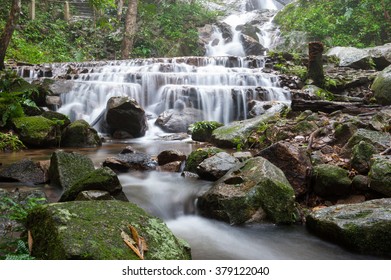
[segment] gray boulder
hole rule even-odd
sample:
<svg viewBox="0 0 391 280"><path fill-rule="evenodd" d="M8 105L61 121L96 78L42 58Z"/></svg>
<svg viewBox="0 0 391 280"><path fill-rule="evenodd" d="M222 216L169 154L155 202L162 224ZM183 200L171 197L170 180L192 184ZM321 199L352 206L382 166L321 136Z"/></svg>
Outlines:
<svg viewBox="0 0 391 280"><path fill-rule="evenodd" d="M173 234L161 220L150 215L134 204L115 200L106 201L77 201L50 204L36 209L29 213L27 221L27 227L31 234L33 242L31 255L39 259L52 260L82 259L103 260L135 260L140 259L125 243L121 235L122 230L131 237L132 235L127 225L133 226L137 231L139 236L144 238L148 247L144 254L144 259L165 260L178 260L191 258L189 247L185 242L177 238Z"/></svg>
<svg viewBox="0 0 391 280"><path fill-rule="evenodd" d="M79 180L91 172L95 170L94 165L91 159L81 154L72 152L70 153L62 151L57 151L52 154L50 161L49 173L50 183L58 186L66 190Z"/></svg>
<svg viewBox="0 0 391 280"><path fill-rule="evenodd" d="M232 148L243 147L247 145L247 141L251 133L269 120L276 116L285 109L287 108L285 104L279 103L266 111L261 115L251 119L241 121L237 121L219 128L215 129L212 134L211 142L218 147L225 148Z"/></svg>
<svg viewBox="0 0 391 280"><path fill-rule="evenodd" d="M134 153L120 154L114 157L110 157L106 159L103 163L104 168L106 166L116 172L127 172L131 170L155 170L157 166L157 161L153 160L151 156L147 154L139 152Z"/></svg>
<svg viewBox="0 0 391 280"><path fill-rule="evenodd" d="M387 197L391 197L391 156L377 156L372 159L369 174L369 187Z"/></svg>
<svg viewBox="0 0 391 280"><path fill-rule="evenodd" d="M242 224L248 222L252 222L269 221L275 223L291 223L295 221L296 212L294 191L281 170L265 159L261 157L254 157L232 169L215 183L209 190L198 199L198 206L202 215L220 220L226 221L231 224Z"/></svg>
<svg viewBox="0 0 391 280"><path fill-rule="evenodd" d="M75 200L77 201L81 201L100 200L114 200L114 199L110 194L110 193L106 191L93 190L89 190L87 191L83 191L78 194Z"/></svg>
<svg viewBox="0 0 391 280"><path fill-rule="evenodd" d="M174 133L187 132L190 125L195 122L203 120L203 115L202 111L197 109L191 108L184 108L181 110L171 109L160 114L155 123L159 127L165 132Z"/></svg>
<svg viewBox="0 0 391 280"><path fill-rule="evenodd" d="M105 120L109 128L109 132L113 135L113 134L120 135L126 135L129 137L141 137L145 135L145 133L148 128L147 120L145 112L134 99L127 97L111 97L107 103Z"/></svg>
<svg viewBox="0 0 391 280"><path fill-rule="evenodd" d="M240 39L244 48L245 53L247 56L250 55L254 55L256 56L263 55L266 50L266 48L259 43L259 41L247 35L243 34L242 34Z"/></svg>
<svg viewBox="0 0 391 280"><path fill-rule="evenodd" d="M365 254L371 254L383 256L391 256L391 235L389 234L391 230L391 199L378 199L356 204L342 205L338 205L317 210L308 215L306 219L306 224L309 229L317 235L346 247L357 252Z"/></svg>
<svg viewBox="0 0 391 280"><path fill-rule="evenodd" d="M391 105L391 66L389 66L381 72L379 73L374 82L372 85L371 89L374 91L374 95L376 99L377 103L381 104L382 105Z"/></svg>
<svg viewBox="0 0 391 280"><path fill-rule="evenodd" d="M29 159L24 159L20 161L4 167L5 168L0 169L0 181L16 181L25 183L40 184L45 183L47 180L46 174L39 164L36 163Z"/></svg>
<svg viewBox="0 0 391 280"><path fill-rule="evenodd" d="M258 153L257 156L261 156L265 158L275 165L283 171L286 177L292 186L295 192L296 197L299 197L307 193L309 186L307 186L307 175L308 171L312 166L310 158L307 153L307 149L303 147L296 143L281 141L272 145Z"/></svg>
<svg viewBox="0 0 391 280"><path fill-rule="evenodd" d="M200 178L207 180L215 181L222 177L232 168L236 166L239 162L239 160L225 152L220 152L206 159L199 164L197 168L197 173Z"/></svg>
<svg viewBox="0 0 391 280"><path fill-rule="evenodd" d="M164 165L169 163L178 161L181 162L185 160L186 160L186 155L181 152L177 150L165 150L158 154L157 159L159 165Z"/></svg>

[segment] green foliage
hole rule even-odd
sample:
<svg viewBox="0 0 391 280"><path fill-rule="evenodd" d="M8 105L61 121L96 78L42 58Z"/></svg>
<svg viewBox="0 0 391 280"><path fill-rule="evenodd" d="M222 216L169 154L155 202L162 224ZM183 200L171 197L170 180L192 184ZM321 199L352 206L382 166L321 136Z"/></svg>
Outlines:
<svg viewBox="0 0 391 280"><path fill-rule="evenodd" d="M306 1L308 0L299 0L288 5L275 17L275 21L281 26L283 33L295 30L308 32L311 40L318 40L322 41L328 46L347 46L364 47L384 44L391 40L391 23L390 14L391 0L386 0L382 1L376 0L365 0L361 1L353 0L334 0L330 1L318 0Z"/></svg>
<svg viewBox="0 0 391 280"><path fill-rule="evenodd" d="M6 126L8 122L12 119L24 116L23 106L33 107L37 107L35 103L31 99L31 95L38 92L36 88L28 83L18 76L15 72L11 71L0 71L0 127Z"/></svg>
<svg viewBox="0 0 391 280"><path fill-rule="evenodd" d="M20 141L17 135L13 135L12 133L1 133L0 131L0 151L17 151L26 148L24 144Z"/></svg>
<svg viewBox="0 0 391 280"><path fill-rule="evenodd" d="M6 230L2 232L0 247L0 259L15 260L29 260L34 258L29 255L29 251L26 245L26 240L20 238L16 238L19 234L26 230L25 225L28 213L47 200L44 198L28 198L24 201L19 203L7 196L2 196L0 199L0 220L4 221L8 221L7 224Z"/></svg>
<svg viewBox="0 0 391 280"><path fill-rule="evenodd" d="M212 131L219 127L220 127L224 125L220 123L215 121L200 121L193 124L189 127L190 131L193 132L199 131L206 130Z"/></svg>
<svg viewBox="0 0 391 280"><path fill-rule="evenodd" d="M117 21L117 14L114 0L89 0L90 5L103 12L96 14L94 19L81 20L74 22L64 22L63 5L59 2L36 1L36 18L33 22L26 16L21 16L19 27L14 33L9 47L7 51L6 60L11 59L36 64L46 62L55 62L78 61L109 59L119 59L124 26L124 15L121 21ZM213 21L217 17L216 13L208 10L200 3L204 0L190 1L176 1L140 0L138 7L138 18L137 22L138 28L134 42L132 57L152 57L194 55L203 55L203 51L198 44L198 33L197 28ZM5 25L5 21L8 16L9 8L0 7L0 31ZM23 15L28 15L28 5L22 5Z"/></svg>

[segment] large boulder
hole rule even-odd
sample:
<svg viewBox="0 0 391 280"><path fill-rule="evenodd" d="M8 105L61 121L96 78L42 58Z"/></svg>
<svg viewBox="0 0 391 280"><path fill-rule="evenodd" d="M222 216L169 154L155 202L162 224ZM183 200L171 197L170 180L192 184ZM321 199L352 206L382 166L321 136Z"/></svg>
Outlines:
<svg viewBox="0 0 391 280"><path fill-rule="evenodd" d="M157 162L149 155L144 153L138 152L133 153L119 154L117 156L108 158L103 162L103 166L106 166L110 168L114 171L119 173L123 172L127 172L131 170L143 170L141 171L150 170L155 170L157 166Z"/></svg>
<svg viewBox="0 0 391 280"><path fill-rule="evenodd" d="M62 151L57 151L52 154L50 161L49 173L50 183L58 186L66 190L75 183L91 172L95 170L94 165L91 159L84 155L78 153L72 152L70 153Z"/></svg>
<svg viewBox="0 0 391 280"><path fill-rule="evenodd" d="M225 221L231 224L242 224L248 222L257 222L266 220L275 223L291 223L295 221L296 212L294 191L282 171L267 160L261 157L255 157L245 162L230 170L226 175L221 178L205 193L198 200L198 207L203 215Z"/></svg>
<svg viewBox="0 0 391 280"><path fill-rule="evenodd" d="M309 187L306 182L308 182L307 177L308 172L312 165L310 158L307 152L307 149L297 144L284 141L280 141L272 145L258 153L257 156L261 156L265 158L282 170L293 188L295 192L296 197L299 197L307 193Z"/></svg>
<svg viewBox="0 0 391 280"><path fill-rule="evenodd" d="M362 141L372 145L377 152L381 152L391 146L391 140L389 132L382 132L365 129L358 129L344 146L342 150L343 155L350 157L353 147L362 142Z"/></svg>
<svg viewBox="0 0 391 280"><path fill-rule="evenodd" d="M20 161L12 164L1 169L0 170L0 181L15 181L27 183L37 184L41 184L47 182L47 177L45 172L39 164L34 162L29 159L24 159Z"/></svg>
<svg viewBox="0 0 391 280"><path fill-rule="evenodd" d="M391 257L391 211L391 199L379 199L368 201L363 203L355 204L338 205L317 210L308 215L306 219L306 224L309 229L317 235L346 247L352 250L365 254L371 254Z"/></svg>
<svg viewBox="0 0 391 280"><path fill-rule="evenodd" d="M156 120L155 125L156 125L166 132L173 133L187 132L190 125L194 123L203 119L203 115L202 111L197 109L191 108L183 108L182 110L172 109L166 111L159 115L159 116Z"/></svg>
<svg viewBox="0 0 391 280"><path fill-rule="evenodd" d="M112 196L121 200L127 201L126 197L122 191L122 187L116 174L111 169L107 167L103 167L95 170L89 173L85 176L69 187L62 195L59 201L63 202L66 201L72 201L76 199L79 194L84 191L93 190L102 191L106 191Z"/></svg>
<svg viewBox="0 0 391 280"><path fill-rule="evenodd" d="M58 125L53 121L41 116L32 116L28 117L22 117L13 119L13 123L15 130L18 135L20 140L26 145L32 147L53 147L58 146L61 137L61 133Z"/></svg>
<svg viewBox="0 0 391 280"><path fill-rule="evenodd" d="M144 255L144 259L169 260L191 259L190 250L185 242L177 238L173 234L161 220L148 214L136 205L128 202L111 200L109 201L76 201L50 204L34 209L28 216L27 227L31 234L33 242L31 255L39 259L55 259L59 260L76 259L111 260L125 259L134 260L139 258L125 243L121 235L122 230L131 237L132 235L127 225L133 226L137 231L139 236L144 238L148 248Z"/></svg>
<svg viewBox="0 0 391 280"><path fill-rule="evenodd" d="M76 121L67 126L63 131L63 134L61 140L61 146L66 147L94 147L101 146L102 142L96 130L89 125L85 120L76 120Z"/></svg>
<svg viewBox="0 0 391 280"><path fill-rule="evenodd" d="M254 118L246 120L233 122L230 124L218 128L213 131L212 135L211 142L218 147L225 148L241 148L245 146L251 133L258 128L263 124L267 122L274 117L278 116L281 112L287 108L285 104L279 103L269 109L263 114Z"/></svg>
<svg viewBox="0 0 391 280"><path fill-rule="evenodd" d="M314 167L312 173L313 189L316 194L322 197L326 198L330 198L347 196L351 191L351 181L348 170L342 168L331 164L321 164Z"/></svg>
<svg viewBox="0 0 391 280"><path fill-rule="evenodd" d="M236 166L239 162L239 160L225 152L220 152L215 155L208 158L203 161L198 165L197 169L197 173L200 178L207 180L215 181L223 176L232 168Z"/></svg>
<svg viewBox="0 0 391 280"><path fill-rule="evenodd" d="M389 66L381 72L379 73L371 87L371 88L374 92L374 95L376 99L377 103L381 104L382 105L391 105L391 66Z"/></svg>
<svg viewBox="0 0 391 280"><path fill-rule="evenodd" d="M205 142L209 142L211 139L212 134L215 129L219 127L223 126L223 124L215 121L202 121L194 123L191 127L191 134L192 140L196 141Z"/></svg>
<svg viewBox="0 0 391 280"><path fill-rule="evenodd" d="M145 112L134 99L127 97L113 97L108 100L106 110L106 114L105 119L109 128L111 134L119 135L124 134L121 132L125 132L132 137L140 137L144 136L146 131L148 128L147 120Z"/></svg>
<svg viewBox="0 0 391 280"><path fill-rule="evenodd" d="M391 197L391 156L377 156L372 159L369 174L369 187L387 197Z"/></svg>
<svg viewBox="0 0 391 280"><path fill-rule="evenodd" d="M266 50L266 48L260 44L258 40L251 37L247 35L243 34L242 34L240 39L244 49L246 57L247 56L253 55L258 56L263 55Z"/></svg>
<svg viewBox="0 0 391 280"><path fill-rule="evenodd" d="M336 56L339 60L339 66L344 67L349 67L357 69L370 69L374 67L379 70L382 70L386 67L391 64L391 44L389 43L382 46L360 49L352 47L335 47L330 49L326 54L326 56Z"/></svg>
<svg viewBox="0 0 391 280"><path fill-rule="evenodd" d="M164 165L173 162L178 162L176 161L183 162L185 159L186 161L186 155L181 152L182 151L174 150L165 150L158 154L157 159L159 165Z"/></svg>

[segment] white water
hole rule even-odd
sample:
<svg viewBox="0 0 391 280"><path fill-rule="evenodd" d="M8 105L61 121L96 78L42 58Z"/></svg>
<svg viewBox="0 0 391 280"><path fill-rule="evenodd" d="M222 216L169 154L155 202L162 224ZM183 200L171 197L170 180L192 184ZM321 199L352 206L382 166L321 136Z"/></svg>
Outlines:
<svg viewBox="0 0 391 280"><path fill-rule="evenodd" d="M253 99L265 101L273 100L286 101L290 99L289 92L279 87L278 76L262 72L263 61L261 57L250 61L237 57L190 57L188 58L160 59L132 60L128 61L112 62L102 66L96 66L78 65L79 68L85 69L84 74L80 74L74 80L74 85L71 91L61 95L63 105L58 111L70 116L71 120L84 119L91 123L105 110L108 99L114 96L128 96L135 99L150 115L156 116L167 110L175 108L179 102L186 106L202 110L204 120L213 120L227 123L234 120L247 118L248 108L247 103ZM260 89L265 90L267 94L260 93Z"/></svg>

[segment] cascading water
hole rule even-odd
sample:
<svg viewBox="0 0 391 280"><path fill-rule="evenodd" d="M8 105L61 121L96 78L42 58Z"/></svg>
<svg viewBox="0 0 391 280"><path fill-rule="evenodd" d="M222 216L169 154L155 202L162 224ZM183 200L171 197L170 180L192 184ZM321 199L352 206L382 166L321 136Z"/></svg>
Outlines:
<svg viewBox="0 0 391 280"><path fill-rule="evenodd" d="M128 96L135 99L147 112L152 118L168 110L177 108L177 105L198 109L202 111L203 119L227 123L248 117L248 102L252 100L267 101L289 101L290 93L279 86L277 75L263 73L264 62L262 56L246 58L243 46L240 40L241 32L236 30L239 24L245 24L249 19L258 17L258 9L269 9L276 10L277 6L272 0L262 1L235 1L240 4L239 13L229 16L225 20L231 27L233 33L231 43L206 46L208 56L165 59L138 59L126 61L116 61L89 65L85 64L74 65L79 69L83 69L73 79L74 85L71 91L61 95L62 106L58 111L70 116L71 120L84 119L95 126L97 119L103 115L108 99L114 96ZM266 44L268 34L259 29L258 37ZM271 16L269 15L264 23L269 25ZM100 130L100 126L96 124L95 129ZM223 36L216 31L217 36ZM57 68L61 65L52 65Z"/></svg>

